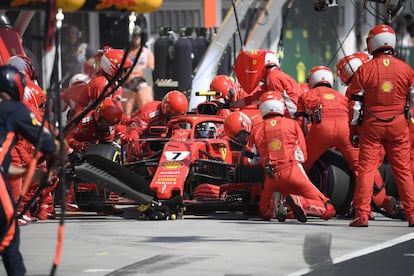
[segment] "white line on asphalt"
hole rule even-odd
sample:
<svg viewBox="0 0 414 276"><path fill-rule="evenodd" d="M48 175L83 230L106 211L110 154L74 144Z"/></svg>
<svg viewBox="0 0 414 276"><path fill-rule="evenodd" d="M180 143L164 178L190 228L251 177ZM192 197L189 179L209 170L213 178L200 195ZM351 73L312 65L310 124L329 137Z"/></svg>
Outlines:
<svg viewBox="0 0 414 276"><path fill-rule="evenodd" d="M332 262L334 264L340 263L351 259L369 254L383 249L388 248L401 243L414 239L414 233L410 233L388 241L383 242L367 248L353 252L337 258L333 259ZM312 272L311 268L307 268L291 273L285 276L296 276L306 274Z"/></svg>

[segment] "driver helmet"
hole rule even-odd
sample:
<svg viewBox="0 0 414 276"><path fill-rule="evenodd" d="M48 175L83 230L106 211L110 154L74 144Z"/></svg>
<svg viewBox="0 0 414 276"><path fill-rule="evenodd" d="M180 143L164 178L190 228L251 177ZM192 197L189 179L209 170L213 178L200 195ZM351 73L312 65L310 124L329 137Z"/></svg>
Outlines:
<svg viewBox="0 0 414 276"><path fill-rule="evenodd" d="M211 122L204 122L197 125L195 131L195 138L217 138L218 134L217 128L215 124Z"/></svg>

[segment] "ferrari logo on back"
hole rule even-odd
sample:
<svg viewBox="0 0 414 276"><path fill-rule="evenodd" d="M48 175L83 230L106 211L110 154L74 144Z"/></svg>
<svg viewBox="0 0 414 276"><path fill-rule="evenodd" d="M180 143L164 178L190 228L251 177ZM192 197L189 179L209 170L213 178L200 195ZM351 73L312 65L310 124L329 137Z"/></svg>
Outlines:
<svg viewBox="0 0 414 276"><path fill-rule="evenodd" d="M383 59L383 63L385 67L388 67L390 64L390 60L388 59Z"/></svg>

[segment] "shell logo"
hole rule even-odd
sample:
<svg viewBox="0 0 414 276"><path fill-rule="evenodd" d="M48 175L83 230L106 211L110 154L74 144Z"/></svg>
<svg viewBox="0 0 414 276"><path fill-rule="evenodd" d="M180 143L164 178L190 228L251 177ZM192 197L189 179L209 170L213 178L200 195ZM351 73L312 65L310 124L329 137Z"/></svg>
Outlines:
<svg viewBox="0 0 414 276"><path fill-rule="evenodd" d="M178 161L171 161L169 162L165 162L162 166L166 169L177 169L182 167L183 165L183 163Z"/></svg>
<svg viewBox="0 0 414 276"><path fill-rule="evenodd" d="M388 81L386 81L382 83L381 86L382 91L386 93L390 93L393 89L393 85L392 82Z"/></svg>
<svg viewBox="0 0 414 276"><path fill-rule="evenodd" d="M280 150L282 146L282 144L280 140L278 139L271 141L270 145L269 145L271 150L276 151L276 150Z"/></svg>
<svg viewBox="0 0 414 276"><path fill-rule="evenodd" d="M331 93L326 93L328 94L324 94L323 97L323 98L327 100L331 100L335 99L335 95Z"/></svg>

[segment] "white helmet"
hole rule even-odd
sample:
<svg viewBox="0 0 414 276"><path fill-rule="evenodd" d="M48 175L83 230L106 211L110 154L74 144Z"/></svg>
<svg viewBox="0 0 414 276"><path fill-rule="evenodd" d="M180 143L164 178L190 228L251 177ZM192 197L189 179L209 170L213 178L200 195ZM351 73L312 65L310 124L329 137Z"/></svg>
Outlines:
<svg viewBox="0 0 414 276"><path fill-rule="evenodd" d="M115 77L115 76L118 72L123 61L125 52L121 49L110 49L105 52L104 53L102 57L101 56L100 66L103 72L104 72L111 77ZM131 60L128 55L125 59L123 66L123 70L124 70L132 66L132 64Z"/></svg>
<svg viewBox="0 0 414 276"><path fill-rule="evenodd" d="M31 80L33 80L36 78L36 74L35 69L31 60L27 56L23 55L14 55L9 58L7 62L8 65L11 65L15 67L22 73Z"/></svg>
<svg viewBox="0 0 414 276"><path fill-rule="evenodd" d="M310 71L307 78L307 82L309 86L310 89L314 88L316 85L321 84L327 84L331 87L333 87L333 80L334 82L333 74L330 68L325 66L314 66Z"/></svg>
<svg viewBox="0 0 414 276"><path fill-rule="evenodd" d="M275 114L284 115L286 107L283 99L280 94L275 91L267 91L262 94L259 99L259 109L261 113L262 117L264 117L267 115L271 114Z"/></svg>
<svg viewBox="0 0 414 276"><path fill-rule="evenodd" d="M265 68L272 67L270 66L275 66L280 67L279 59L278 59L277 55L273 52L269 50L267 50L265 56Z"/></svg>
<svg viewBox="0 0 414 276"><path fill-rule="evenodd" d="M80 73L73 75L69 82L69 87L71 87L75 85L82 84L87 84L90 80L90 79L89 75L81 73Z"/></svg>
<svg viewBox="0 0 414 276"><path fill-rule="evenodd" d="M369 60L369 55L366 53L362 52L358 52L351 55L347 56L346 56L340 59L336 66L337 74L337 75L341 80L344 84L348 85L350 82L354 74L361 65Z"/></svg>
<svg viewBox="0 0 414 276"><path fill-rule="evenodd" d="M367 39L366 38L368 51L372 55L376 50L381 49L389 49L394 50L396 45L396 36L395 32L393 28L387 25L379 25L375 26L369 31Z"/></svg>

